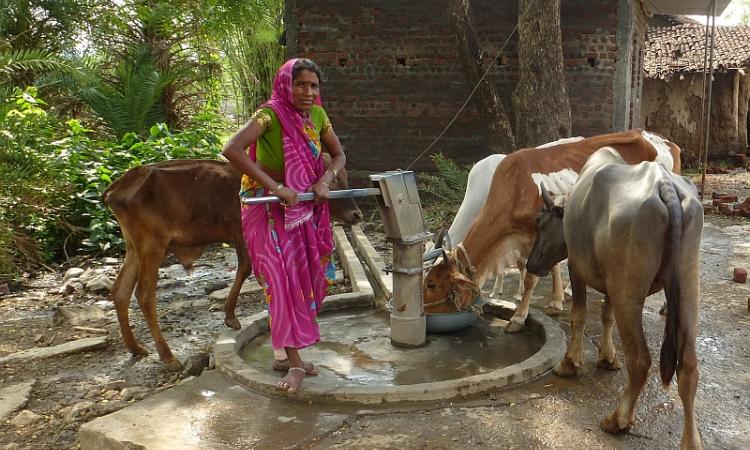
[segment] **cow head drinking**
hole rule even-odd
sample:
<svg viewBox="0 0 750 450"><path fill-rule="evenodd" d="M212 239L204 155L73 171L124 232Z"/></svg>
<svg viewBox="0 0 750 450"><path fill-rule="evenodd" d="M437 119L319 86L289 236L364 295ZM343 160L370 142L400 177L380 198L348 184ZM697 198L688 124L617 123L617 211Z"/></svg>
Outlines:
<svg viewBox="0 0 750 450"><path fill-rule="evenodd" d="M555 205L551 196L541 182L540 187L544 204L538 213L536 219L537 235L526 264L526 270L538 276L546 276L554 265L567 258L567 246L565 240L563 224L563 207Z"/></svg>
<svg viewBox="0 0 750 450"><path fill-rule="evenodd" d="M354 225L358 223L362 220L363 216L362 212L352 197L345 198L329 199L330 212L332 217L340 220L349 225ZM332 190L345 189L349 189L347 169L341 169L329 188Z"/></svg>
<svg viewBox="0 0 750 450"><path fill-rule="evenodd" d="M423 283L423 295L425 312L429 314L453 312L472 306L480 293L475 278L474 269L464 248L460 243L456 249L442 249L442 255L436 263L432 266L427 274ZM439 239L438 243L442 244Z"/></svg>

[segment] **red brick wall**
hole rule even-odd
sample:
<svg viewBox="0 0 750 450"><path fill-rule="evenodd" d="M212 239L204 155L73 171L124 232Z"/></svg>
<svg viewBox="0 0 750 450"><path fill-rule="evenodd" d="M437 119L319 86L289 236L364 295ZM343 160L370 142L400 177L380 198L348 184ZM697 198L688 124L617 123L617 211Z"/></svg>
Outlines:
<svg viewBox="0 0 750 450"><path fill-rule="evenodd" d="M308 56L320 64L324 72L322 91L325 106L348 155L348 168L378 170L404 168L439 135L466 99L472 87L466 82L443 0L414 0L407 2L363 0L355 2L339 0L287 0L288 56ZM592 135L611 131L613 78L616 48L616 16L617 0L565 0L562 4L561 20L567 80L573 118L573 135ZM472 0L473 17L488 64L498 52L517 22L517 4L516 0ZM441 151L462 163L475 162L488 154L485 127L480 122L473 104L467 107L430 153ZM517 77L516 35L505 48L503 57L490 74L507 109ZM433 169L426 155L413 167L418 170Z"/></svg>

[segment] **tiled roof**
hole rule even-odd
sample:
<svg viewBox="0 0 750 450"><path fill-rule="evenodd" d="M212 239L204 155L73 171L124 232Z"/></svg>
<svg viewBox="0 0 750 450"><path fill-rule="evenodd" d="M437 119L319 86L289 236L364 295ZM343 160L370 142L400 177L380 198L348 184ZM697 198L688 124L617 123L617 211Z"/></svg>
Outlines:
<svg viewBox="0 0 750 450"><path fill-rule="evenodd" d="M657 78L668 79L676 72L702 72L704 61L705 35L705 25L685 24L671 27L659 27L649 28L646 35L644 68L648 78ZM750 27L739 27L717 26L716 32L713 69L733 69L750 67Z"/></svg>

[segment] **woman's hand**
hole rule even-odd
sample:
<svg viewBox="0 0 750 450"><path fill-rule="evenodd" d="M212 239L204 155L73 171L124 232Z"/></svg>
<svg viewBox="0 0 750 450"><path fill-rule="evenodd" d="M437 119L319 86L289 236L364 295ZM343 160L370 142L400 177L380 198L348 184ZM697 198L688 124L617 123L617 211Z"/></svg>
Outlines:
<svg viewBox="0 0 750 450"><path fill-rule="evenodd" d="M315 194L314 201L315 204L318 205L328 200L329 196L329 186L326 182L320 179L308 189L308 192L312 192Z"/></svg>
<svg viewBox="0 0 750 450"><path fill-rule="evenodd" d="M282 200L282 206L294 206L298 203L297 192L290 188L284 186L271 192Z"/></svg>

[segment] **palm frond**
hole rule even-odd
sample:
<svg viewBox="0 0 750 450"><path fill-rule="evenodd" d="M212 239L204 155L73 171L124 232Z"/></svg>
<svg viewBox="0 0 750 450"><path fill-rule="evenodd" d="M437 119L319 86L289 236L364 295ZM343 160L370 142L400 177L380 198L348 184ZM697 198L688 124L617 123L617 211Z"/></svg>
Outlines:
<svg viewBox="0 0 750 450"><path fill-rule="evenodd" d="M0 52L0 76L8 78L20 72L48 72L71 73L76 73L78 69L69 63L50 53L38 50L17 50L15 51L4 51Z"/></svg>

